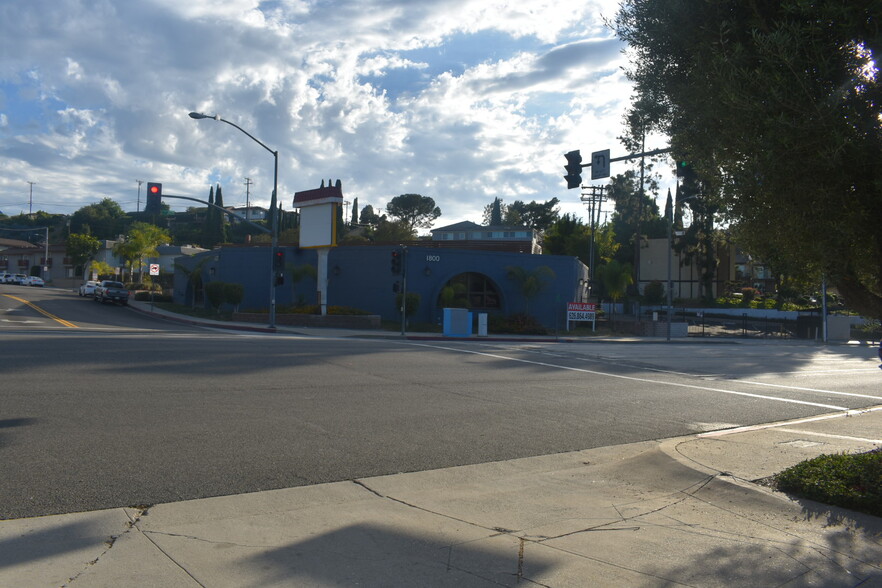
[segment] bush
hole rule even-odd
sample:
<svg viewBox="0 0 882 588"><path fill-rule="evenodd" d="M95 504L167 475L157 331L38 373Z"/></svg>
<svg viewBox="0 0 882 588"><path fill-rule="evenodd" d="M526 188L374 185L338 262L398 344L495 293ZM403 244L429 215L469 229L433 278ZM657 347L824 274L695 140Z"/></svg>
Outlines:
<svg viewBox="0 0 882 588"><path fill-rule="evenodd" d="M277 312L283 314L302 314L321 315L321 307L317 304L312 305L307 305L280 307L277 308ZM355 308L343 306L329 306L327 308L327 315L350 315L361 316L373 314L363 310ZM265 310L254 312L267 312Z"/></svg>
<svg viewBox="0 0 882 588"><path fill-rule="evenodd" d="M662 283L656 280L651 282L644 287L644 300L647 305L657 305L665 303L665 289Z"/></svg>
<svg viewBox="0 0 882 588"><path fill-rule="evenodd" d="M846 508L877 516L882 516L882 449L877 449L867 453L823 455L800 463L776 475L775 484L779 490L829 505Z"/></svg>
<svg viewBox="0 0 882 588"><path fill-rule="evenodd" d="M742 301L745 306L749 306L752 301L760 297L762 295L758 289L751 287L745 287L740 290Z"/></svg>
<svg viewBox="0 0 882 588"><path fill-rule="evenodd" d="M224 290L225 284L222 282L216 281L205 284L205 294L210 306L217 311L224 300Z"/></svg>
<svg viewBox="0 0 882 588"><path fill-rule="evenodd" d="M488 316L488 329L496 333L523 334L531 334L542 335L547 334L547 330L531 315L524 313L520 313L505 317L500 315L492 315Z"/></svg>
<svg viewBox="0 0 882 588"><path fill-rule="evenodd" d="M244 285L237 283L225 283L223 287L223 301L228 304L232 305L234 309L238 309L238 307L241 303L244 297Z"/></svg>
<svg viewBox="0 0 882 588"><path fill-rule="evenodd" d="M169 303L173 302L173 298L171 295L167 295L155 293L151 296L150 292L139 291L134 294L134 299L138 301L151 301L156 302Z"/></svg>

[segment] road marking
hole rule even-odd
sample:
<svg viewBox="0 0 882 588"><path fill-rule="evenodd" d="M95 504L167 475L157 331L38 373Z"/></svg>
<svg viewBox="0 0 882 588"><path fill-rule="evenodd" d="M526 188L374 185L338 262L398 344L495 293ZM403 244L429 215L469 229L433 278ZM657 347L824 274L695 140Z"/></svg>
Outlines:
<svg viewBox="0 0 882 588"><path fill-rule="evenodd" d="M808 423L839 418L856 416L865 413L874 412L882 410L882 406L861 409L851 409L841 413L817 416L783 422L746 426L698 434L697 437L720 437L738 433L758 431L768 429Z"/></svg>
<svg viewBox="0 0 882 588"><path fill-rule="evenodd" d="M747 380L735 380L739 382L752 385L779 388L816 393L865 398L875 400L882 400L882 396L877 396L854 393L841 392L828 390L811 388L769 383Z"/></svg>
<svg viewBox="0 0 882 588"><path fill-rule="evenodd" d="M553 364L549 363L509 357L480 351L452 348L435 345L411 343L415 346L447 350L462 353L472 354L515 362L528 364L614 378L638 382L715 392L786 403L790 403L824 408L841 411L848 411L847 407L776 397L703 386L628 376Z"/></svg>
<svg viewBox="0 0 882 588"><path fill-rule="evenodd" d="M876 372L878 368L850 368L852 369L822 370L808 370L785 372L777 372L771 375L780 375L797 376L799 377L828 374L843 374L865 372Z"/></svg>
<svg viewBox="0 0 882 588"><path fill-rule="evenodd" d="M8 294L3 295L7 297L18 301L25 304L47 317L66 327L75 328L79 328L75 324L60 318L48 312L27 300Z"/></svg>

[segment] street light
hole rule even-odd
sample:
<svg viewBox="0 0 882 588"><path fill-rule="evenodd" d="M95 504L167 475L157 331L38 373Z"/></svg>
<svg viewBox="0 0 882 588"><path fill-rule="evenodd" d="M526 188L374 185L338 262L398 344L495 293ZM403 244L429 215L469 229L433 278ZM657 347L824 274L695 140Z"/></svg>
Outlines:
<svg viewBox="0 0 882 588"><path fill-rule="evenodd" d="M205 119L212 119L216 121L223 122L235 128L246 135L266 150L273 154L274 158L274 182L270 209L271 209L271 239L270 288L269 327L275 329L276 301L276 285L275 274L272 264L274 253L278 245L278 216L277 195L278 173L278 151L272 149L248 132L234 123L224 119L217 114L212 116L194 112L190 112L189 117L196 120Z"/></svg>

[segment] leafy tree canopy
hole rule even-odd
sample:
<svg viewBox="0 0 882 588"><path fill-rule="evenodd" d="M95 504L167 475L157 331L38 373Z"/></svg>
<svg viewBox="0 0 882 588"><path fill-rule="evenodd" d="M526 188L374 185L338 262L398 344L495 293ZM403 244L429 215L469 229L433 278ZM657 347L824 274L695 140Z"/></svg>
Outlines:
<svg viewBox="0 0 882 588"><path fill-rule="evenodd" d="M652 2L645 0L625 0L615 21L618 36L628 42L635 58L628 75L635 83L638 108L655 129L669 134L676 158L690 161L704 187L704 197L715 199L748 250L762 258L774 259L779 272L825 274L845 298L850 307L871 317L882 317L882 170L882 91L878 66L882 44L878 0L782 0L778 2L744 2L740 0L719 0L712 2Z"/></svg>
<svg viewBox="0 0 882 588"><path fill-rule="evenodd" d="M76 265L83 265L95 255L99 251L101 244L98 239L90 235L85 234L73 233L68 237L66 245L66 254L73 260Z"/></svg>
<svg viewBox="0 0 882 588"><path fill-rule="evenodd" d="M413 231L417 228L430 228L435 219L441 216L441 211L432 198L414 194L404 194L394 198L387 204L386 211L390 216L404 222Z"/></svg>
<svg viewBox="0 0 882 588"><path fill-rule="evenodd" d="M124 232L126 214L117 202L109 198L104 198L101 202L85 206L74 212L71 218L70 230L74 233L88 233L100 240L106 240L115 239Z"/></svg>
<svg viewBox="0 0 882 588"><path fill-rule="evenodd" d="M504 207L503 224L507 226L526 226L544 233L559 217L559 199L555 197L543 203L532 201L528 203L518 200Z"/></svg>
<svg viewBox="0 0 882 588"><path fill-rule="evenodd" d="M377 225L380 221L380 217L375 212L373 207L369 204L364 206L361 210L359 219L361 225L369 225L373 226Z"/></svg>
<svg viewBox="0 0 882 588"><path fill-rule="evenodd" d="M389 221L382 218L374 231L373 236L374 241L382 242L403 241L413 240L417 236L415 232L405 220Z"/></svg>

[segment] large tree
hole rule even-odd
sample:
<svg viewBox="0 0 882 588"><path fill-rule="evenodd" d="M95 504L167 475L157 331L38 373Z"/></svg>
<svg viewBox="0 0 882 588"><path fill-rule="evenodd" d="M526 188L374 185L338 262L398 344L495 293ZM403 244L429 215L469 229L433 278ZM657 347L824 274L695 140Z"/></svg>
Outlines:
<svg viewBox="0 0 882 588"><path fill-rule="evenodd" d="M528 203L518 200L505 207L503 222L505 226L526 226L543 233L560 217L558 207L559 199L555 197L543 203L532 201Z"/></svg>
<svg viewBox="0 0 882 588"><path fill-rule="evenodd" d="M66 250L67 256L71 258L75 266L82 266L85 278L86 267L88 263L100 249L101 243L98 239L88 234L73 233L67 238L66 245Z"/></svg>
<svg viewBox="0 0 882 588"><path fill-rule="evenodd" d="M882 47L879 0L782 0L774 3L731 0L697 2L625 0L616 19L617 34L629 44L634 60L628 74L635 84L639 107L655 129L669 134L676 157L690 161L703 185L702 197L716 202L743 244L758 257L773 259L781 273L814 272L836 286L850 307L869 316L882 317L882 144L882 89L877 65Z"/></svg>
<svg viewBox="0 0 882 588"><path fill-rule="evenodd" d="M441 214L440 208L436 206L434 201L431 197L427 197L416 194L403 194L392 199L386 206L386 211L390 216L404 222L413 232L417 228L430 228L432 224Z"/></svg>
<svg viewBox="0 0 882 588"><path fill-rule="evenodd" d="M87 205L75 211L71 218L70 229L72 233L79 233L90 234L100 240L116 239L124 230L126 215L118 203L109 198L105 198L98 203Z"/></svg>

